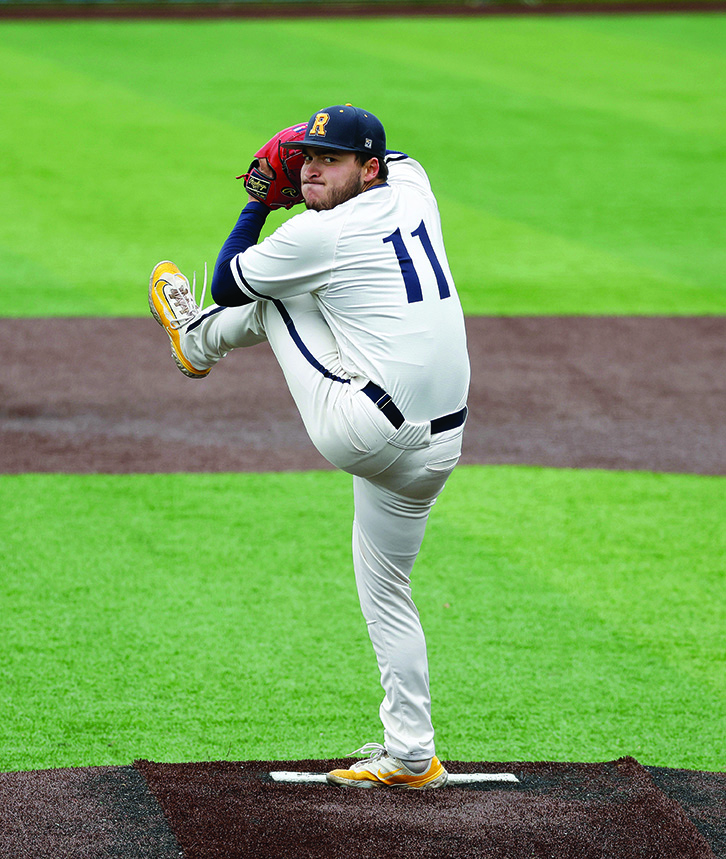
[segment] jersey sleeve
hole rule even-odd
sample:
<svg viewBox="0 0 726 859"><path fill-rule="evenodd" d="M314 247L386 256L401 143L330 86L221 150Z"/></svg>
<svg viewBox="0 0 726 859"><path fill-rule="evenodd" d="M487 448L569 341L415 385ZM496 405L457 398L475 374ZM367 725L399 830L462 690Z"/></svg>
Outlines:
<svg viewBox="0 0 726 859"><path fill-rule="evenodd" d="M252 299L240 290L232 275L230 263L235 256L257 243L261 230L270 211L267 206L256 200L247 204L240 215L236 224L222 248L216 262L211 287L213 299L219 306L238 306L249 303Z"/></svg>
<svg viewBox="0 0 726 859"><path fill-rule="evenodd" d="M307 211L295 216L281 225L273 234L257 244L236 255L231 262L231 270L238 287L252 300L265 300L282 299L305 293L313 292L324 287L330 282L335 250L335 237L316 211Z"/></svg>
<svg viewBox="0 0 726 859"><path fill-rule="evenodd" d="M388 151L386 155L385 160L389 172L388 181L390 185L403 184L413 186L424 193L431 194L432 190L427 174L419 162L404 153L395 151Z"/></svg>

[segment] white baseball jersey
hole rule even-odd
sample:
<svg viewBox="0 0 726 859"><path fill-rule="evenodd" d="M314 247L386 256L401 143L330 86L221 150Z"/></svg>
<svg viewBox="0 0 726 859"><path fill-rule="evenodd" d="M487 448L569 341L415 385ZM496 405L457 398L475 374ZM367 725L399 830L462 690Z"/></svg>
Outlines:
<svg viewBox="0 0 726 859"><path fill-rule="evenodd" d="M211 368L230 350L268 341L278 361L312 442L329 462L353 475L355 513L352 538L354 569L361 607L377 658L385 697L380 708L386 750L395 757L422 760L435 754L425 637L410 588L410 575L422 542L429 513L461 454L469 376L463 315L444 252L437 205L422 167L404 156L394 156L389 162L391 179L326 212L307 211L288 220L270 237L233 257L230 269L238 287L253 301L239 306L211 306L179 332L185 358L197 369ZM405 419L399 424L372 396L369 381L388 393ZM461 411L454 421L431 421Z"/></svg>
<svg viewBox="0 0 726 859"><path fill-rule="evenodd" d="M349 375L373 381L387 391L408 421L421 422L454 412L465 406L469 383L469 367L463 314L444 250L438 207L424 169L407 155L389 155L389 182L373 187L329 211L305 211L280 226L274 234L236 256L230 265L238 287L252 299L284 300L305 293L312 293L338 345L342 366Z"/></svg>

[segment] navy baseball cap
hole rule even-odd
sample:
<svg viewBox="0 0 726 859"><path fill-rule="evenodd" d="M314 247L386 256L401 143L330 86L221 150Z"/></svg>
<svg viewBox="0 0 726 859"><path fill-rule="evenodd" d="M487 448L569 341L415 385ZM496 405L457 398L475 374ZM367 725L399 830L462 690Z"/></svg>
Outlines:
<svg viewBox="0 0 726 859"><path fill-rule="evenodd" d="M336 150L359 152L383 160L386 152L386 141L384 128L378 118L368 111L347 104L331 106L315 113L309 120L304 139L280 143L281 147L295 148L312 147Z"/></svg>

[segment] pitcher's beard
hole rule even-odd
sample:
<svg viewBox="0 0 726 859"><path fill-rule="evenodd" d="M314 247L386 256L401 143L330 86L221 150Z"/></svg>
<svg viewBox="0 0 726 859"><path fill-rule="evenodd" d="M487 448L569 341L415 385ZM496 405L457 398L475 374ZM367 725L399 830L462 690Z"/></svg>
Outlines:
<svg viewBox="0 0 726 859"><path fill-rule="evenodd" d="M308 201L306 198L305 203L307 208L317 211L329 210L361 193L364 188L364 182L360 175L354 174L345 185L334 189L327 189L328 192L326 198Z"/></svg>

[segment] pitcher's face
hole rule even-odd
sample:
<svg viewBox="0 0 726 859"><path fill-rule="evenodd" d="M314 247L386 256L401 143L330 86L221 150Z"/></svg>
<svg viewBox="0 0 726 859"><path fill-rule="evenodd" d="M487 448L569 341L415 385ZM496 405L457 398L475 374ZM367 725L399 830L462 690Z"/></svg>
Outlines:
<svg viewBox="0 0 726 859"><path fill-rule="evenodd" d="M331 209L361 193L365 189L367 170L366 165L361 165L353 152L312 148L303 148L304 162L301 171L301 189L307 208L319 211Z"/></svg>

